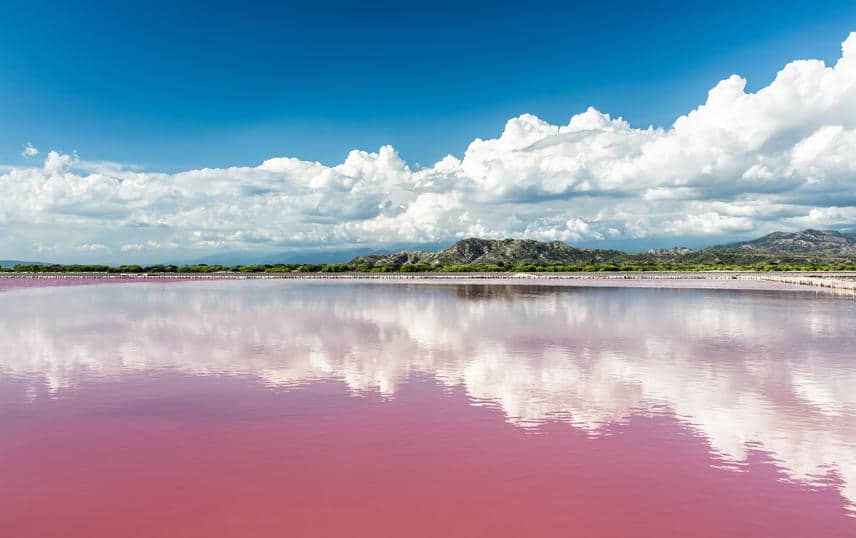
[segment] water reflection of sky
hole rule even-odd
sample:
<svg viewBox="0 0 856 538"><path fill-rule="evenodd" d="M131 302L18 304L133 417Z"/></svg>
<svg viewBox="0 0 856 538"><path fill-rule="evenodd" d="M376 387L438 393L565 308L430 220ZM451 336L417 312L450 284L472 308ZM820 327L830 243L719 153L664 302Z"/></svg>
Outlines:
<svg viewBox="0 0 856 538"><path fill-rule="evenodd" d="M613 424L666 409L694 427L727 462L739 464L758 448L770 454L792 479L808 482L840 481L845 497L856 502L856 301L798 293L691 290L590 289L546 287L414 285L278 282L214 282L164 285L141 284L24 290L0 294L0 340L4 345L0 374L23 388L16 401L7 394L0 405L10 406L75 393L87 382L163 370L203 376L224 375L252 376L273 387L303 386L318 380L342 380L354 394L376 393L394 399L398 386L415 376L429 376L444 386L463 387L474 405L500 406L510 423L529 428L550 421L565 421L593 436L602 435Z"/></svg>

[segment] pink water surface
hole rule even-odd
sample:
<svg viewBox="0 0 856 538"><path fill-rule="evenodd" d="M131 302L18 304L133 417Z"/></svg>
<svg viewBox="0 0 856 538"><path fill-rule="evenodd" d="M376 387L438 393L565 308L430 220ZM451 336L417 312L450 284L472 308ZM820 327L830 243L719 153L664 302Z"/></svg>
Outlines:
<svg viewBox="0 0 856 538"><path fill-rule="evenodd" d="M95 278L89 277L63 277L55 278L33 277L22 277L14 278L0 275L0 291L6 291L27 288L62 287L69 286L95 285L98 284L139 283L146 282L153 283L182 281L181 277L171 278L122 277Z"/></svg>
<svg viewBox="0 0 856 538"><path fill-rule="evenodd" d="M0 536L172 537L365 536L699 536L856 536L852 507L856 466L856 398L849 389L856 378L853 300L796 293L692 290L518 288L513 286L386 286L278 281L48 289L0 295L0 338L6 349L0 360Z"/></svg>

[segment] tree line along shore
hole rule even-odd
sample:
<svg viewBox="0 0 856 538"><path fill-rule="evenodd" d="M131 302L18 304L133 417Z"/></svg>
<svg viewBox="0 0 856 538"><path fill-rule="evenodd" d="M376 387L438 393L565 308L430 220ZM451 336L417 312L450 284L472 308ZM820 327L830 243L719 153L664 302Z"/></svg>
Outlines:
<svg viewBox="0 0 856 538"><path fill-rule="evenodd" d="M232 265L205 264L183 265L158 264L150 265L121 265L115 266L95 264L20 264L10 268L0 268L0 272L13 273L96 273L119 274L196 274L229 273L247 274L258 273L428 273L432 272L455 273L573 273L624 272L694 272L717 271L782 272L827 272L856 271L856 262L836 262L788 263L765 262L752 264L720 264L646 263L556 264L549 265L529 264L455 264L442 266L427 264L396 264L374 265L349 263L327 264L278 264Z"/></svg>

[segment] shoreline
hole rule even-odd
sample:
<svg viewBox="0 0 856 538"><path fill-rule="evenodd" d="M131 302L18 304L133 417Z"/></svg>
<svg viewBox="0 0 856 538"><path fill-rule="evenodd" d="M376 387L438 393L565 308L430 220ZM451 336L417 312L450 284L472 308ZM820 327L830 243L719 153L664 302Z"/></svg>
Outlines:
<svg viewBox="0 0 856 538"><path fill-rule="evenodd" d="M172 282L228 280L293 280L440 283L529 284L587 286L677 288L762 289L790 291L815 290L856 296L856 272L743 272L739 271L653 272L544 273L464 273L442 272L410 273L152 273L0 273L0 290L12 288L130 282Z"/></svg>

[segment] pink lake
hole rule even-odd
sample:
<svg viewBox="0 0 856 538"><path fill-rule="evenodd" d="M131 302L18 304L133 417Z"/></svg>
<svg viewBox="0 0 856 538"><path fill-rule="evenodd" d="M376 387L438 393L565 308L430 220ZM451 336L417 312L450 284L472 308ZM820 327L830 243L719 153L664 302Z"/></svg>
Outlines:
<svg viewBox="0 0 856 538"><path fill-rule="evenodd" d="M139 282L83 286L10 288L0 293L0 532L3 537L477 537L856 536L856 300L801 291L682 289L289 281Z"/></svg>

